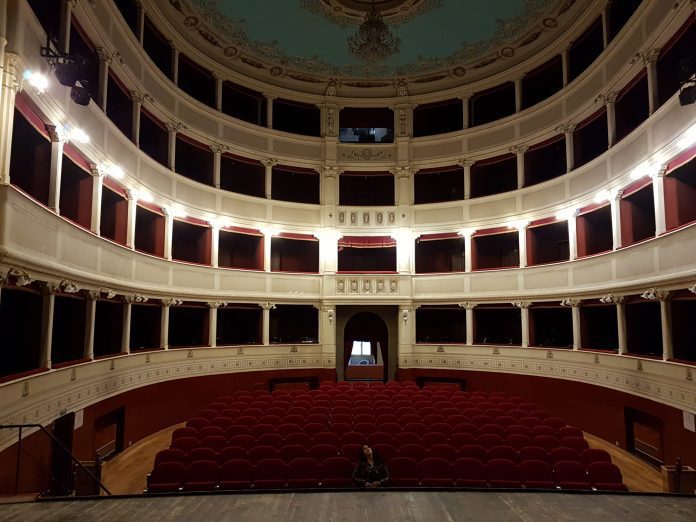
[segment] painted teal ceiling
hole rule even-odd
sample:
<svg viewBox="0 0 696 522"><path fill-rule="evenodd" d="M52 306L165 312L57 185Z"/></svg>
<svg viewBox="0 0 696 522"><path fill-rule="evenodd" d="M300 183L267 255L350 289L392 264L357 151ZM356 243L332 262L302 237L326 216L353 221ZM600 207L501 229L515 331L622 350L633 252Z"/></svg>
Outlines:
<svg viewBox="0 0 696 522"><path fill-rule="evenodd" d="M422 0L422 4L430 4L422 12L397 26L390 24L391 31L402 40L399 53L373 66L367 66L348 52L347 38L357 31L355 25L342 25L310 7L326 0L192 0L195 9L227 39L270 61L310 72L326 74L362 74L386 76L393 74L416 73L454 65L464 60L471 60L512 39L517 38L531 25L539 22L539 17L559 1L555 0Z"/></svg>

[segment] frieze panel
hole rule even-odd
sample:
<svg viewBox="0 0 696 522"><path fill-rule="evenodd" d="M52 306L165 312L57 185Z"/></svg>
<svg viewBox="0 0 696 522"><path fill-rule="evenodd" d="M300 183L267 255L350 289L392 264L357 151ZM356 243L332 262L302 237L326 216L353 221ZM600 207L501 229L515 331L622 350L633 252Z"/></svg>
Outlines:
<svg viewBox="0 0 696 522"><path fill-rule="evenodd" d="M366 275L364 276L353 276L346 278L342 277L336 278L336 293L339 295L378 295L382 296L389 295L399 295L400 287L398 277L378 277Z"/></svg>
<svg viewBox="0 0 696 522"><path fill-rule="evenodd" d="M343 209L338 209L338 224L346 226L375 227L391 226L396 224L396 211L393 209L367 209L363 210Z"/></svg>

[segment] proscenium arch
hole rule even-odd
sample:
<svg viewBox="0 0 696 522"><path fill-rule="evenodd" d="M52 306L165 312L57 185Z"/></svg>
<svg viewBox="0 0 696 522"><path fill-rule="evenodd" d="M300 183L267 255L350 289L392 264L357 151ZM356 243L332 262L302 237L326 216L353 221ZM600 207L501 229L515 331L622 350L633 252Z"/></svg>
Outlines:
<svg viewBox="0 0 696 522"><path fill-rule="evenodd" d="M359 306L348 305L336 307L336 369L338 381L345 380L345 351L346 333L346 327L351 319L361 314L366 313L380 320L386 328L387 334L387 346L386 352L383 356L386 370L384 377L387 380L395 380L397 375L398 357L398 307L389 305L381 306Z"/></svg>

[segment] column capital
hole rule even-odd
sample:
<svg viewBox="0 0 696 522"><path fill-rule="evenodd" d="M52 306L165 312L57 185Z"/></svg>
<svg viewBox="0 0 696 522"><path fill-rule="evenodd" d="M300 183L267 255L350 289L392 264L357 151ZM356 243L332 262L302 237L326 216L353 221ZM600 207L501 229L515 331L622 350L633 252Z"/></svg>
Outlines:
<svg viewBox="0 0 696 522"><path fill-rule="evenodd" d="M696 294L696 283L688 288L688 291L694 294Z"/></svg>
<svg viewBox="0 0 696 522"><path fill-rule="evenodd" d="M107 299L111 299L115 297L116 296L116 292L115 291L105 287L101 287L99 291L106 296Z"/></svg>
<svg viewBox="0 0 696 522"><path fill-rule="evenodd" d="M576 128L577 124L570 122L566 123L563 123L559 125L554 128L554 131L557 132L565 134L569 134L573 133Z"/></svg>
<svg viewBox="0 0 696 522"><path fill-rule="evenodd" d="M174 52L179 52L174 41L168 38L167 43Z"/></svg>
<svg viewBox="0 0 696 522"><path fill-rule="evenodd" d="M71 9L75 7L76 5L77 0L63 0L63 1L67 6L71 8Z"/></svg>
<svg viewBox="0 0 696 522"><path fill-rule="evenodd" d="M467 310L473 310L477 305L477 303L469 302L461 302L457 305L461 308L463 308Z"/></svg>
<svg viewBox="0 0 696 522"><path fill-rule="evenodd" d="M396 91L396 95L399 97L405 97L409 95L407 83L405 79L401 78L402 79L397 79L395 83Z"/></svg>
<svg viewBox="0 0 696 522"><path fill-rule="evenodd" d="M613 293L611 293L606 295L599 298L599 302L606 304L622 304L625 300L624 296L616 295Z"/></svg>
<svg viewBox="0 0 696 522"><path fill-rule="evenodd" d="M275 309L276 307L276 305L274 303L270 302L263 302L258 305L264 310L268 310Z"/></svg>
<svg viewBox="0 0 696 522"><path fill-rule="evenodd" d="M86 293L86 295L87 299L91 301L95 301L99 299L101 295L101 291L97 290L91 290Z"/></svg>
<svg viewBox="0 0 696 522"><path fill-rule="evenodd" d="M336 78L330 78L327 85L325 92L325 97L336 97L338 88L340 85L340 80Z"/></svg>
<svg viewBox="0 0 696 522"><path fill-rule="evenodd" d="M10 79L11 83L9 86L18 94L23 89L24 73L27 69L27 66L23 59L18 54L10 52L5 52L6 70L13 78ZM1 67L4 64L0 64Z"/></svg>
<svg viewBox="0 0 696 522"><path fill-rule="evenodd" d="M279 163L278 159L270 157L269 157L262 159L261 162L265 167L271 167L271 168L275 166Z"/></svg>
<svg viewBox="0 0 696 522"><path fill-rule="evenodd" d="M161 300L161 303L163 307L179 306L183 303L183 300L175 298L166 298Z"/></svg>
<svg viewBox="0 0 696 522"><path fill-rule="evenodd" d="M519 145L514 145L508 148L508 151L515 154L523 154L529 149L529 145L517 144Z"/></svg>
<svg viewBox="0 0 696 522"><path fill-rule="evenodd" d="M523 309L527 309L532 303L529 301L523 301L519 300L521 301L515 301L511 302L512 305L518 308Z"/></svg>
<svg viewBox="0 0 696 522"><path fill-rule="evenodd" d="M514 77L513 76L512 81L516 83L520 82L525 78L527 74L526 72L523 72Z"/></svg>
<svg viewBox="0 0 696 522"><path fill-rule="evenodd" d="M139 303L143 303L147 302L150 298L137 294L130 294L132 295L128 295L124 296L124 299L127 304Z"/></svg>
<svg viewBox="0 0 696 522"><path fill-rule="evenodd" d="M466 92L468 93L461 94L457 96L457 98L463 101L467 101L475 94L471 92Z"/></svg>
<svg viewBox="0 0 696 522"><path fill-rule="evenodd" d="M45 282L42 289L44 294L49 295L55 295L59 292L60 288L59 284L55 282Z"/></svg>
<svg viewBox="0 0 696 522"><path fill-rule="evenodd" d="M231 151L231 149L229 145L217 143L214 143L209 146L211 150L214 154L220 154Z"/></svg>
<svg viewBox="0 0 696 522"><path fill-rule="evenodd" d="M5 280L7 281L11 278L15 278L15 286L20 287L30 285L34 280L26 271L12 267L8 271Z"/></svg>
<svg viewBox="0 0 696 522"><path fill-rule="evenodd" d="M407 166L403 166L401 167L397 167L388 171L399 179L406 179L410 178L413 173L417 172L415 168Z"/></svg>
<svg viewBox="0 0 696 522"><path fill-rule="evenodd" d="M612 91L605 94L600 94L594 99L594 103L600 103L604 105L615 104L617 100L620 93L617 91Z"/></svg>
<svg viewBox="0 0 696 522"><path fill-rule="evenodd" d="M62 279L59 284L60 290L65 293L70 294L74 294L79 293L80 289L73 281L66 279Z"/></svg>
<svg viewBox="0 0 696 522"><path fill-rule="evenodd" d="M335 179L345 170L341 168L336 166L327 166L322 169L323 175L325 179Z"/></svg>
<svg viewBox="0 0 696 522"><path fill-rule="evenodd" d="M181 122L170 121L172 122L167 122L165 125L168 132L173 133L177 133L182 131L183 130L187 130L188 128L186 125Z"/></svg>
<svg viewBox="0 0 696 522"><path fill-rule="evenodd" d="M670 297L670 292L665 291L661 291L656 288L650 288L641 294L640 298L647 300L667 301Z"/></svg>
<svg viewBox="0 0 696 522"><path fill-rule="evenodd" d="M115 54L114 52L110 51L103 47L96 47L96 51L98 55L100 62L110 64Z"/></svg>
<svg viewBox="0 0 696 522"><path fill-rule="evenodd" d="M616 201L620 201L623 195L624 191L623 189L616 189L610 193L612 199Z"/></svg>
<svg viewBox="0 0 696 522"><path fill-rule="evenodd" d="M569 297L564 299L560 302L560 306L567 307L579 307L582 302L581 300L572 298Z"/></svg>
<svg viewBox="0 0 696 522"><path fill-rule="evenodd" d="M49 135L50 140L55 143L66 143L68 140L68 136L64 126L46 125L46 129Z"/></svg>
<svg viewBox="0 0 696 522"><path fill-rule="evenodd" d="M106 177L107 173L107 169L103 164L97 165L99 164L89 163L90 170L93 177L96 178L102 178Z"/></svg>
<svg viewBox="0 0 696 522"><path fill-rule="evenodd" d="M458 159L457 164L462 167L465 168L473 166L476 162L476 160L474 160L466 158L463 158L459 160Z"/></svg>
<svg viewBox="0 0 696 522"><path fill-rule="evenodd" d="M217 309L225 306L229 303L226 301L212 301L207 303L208 307L212 309Z"/></svg>
<svg viewBox="0 0 696 522"><path fill-rule="evenodd" d="M145 101L149 99L149 95L145 94L135 90L130 90L131 99L134 103L138 103L142 105Z"/></svg>
<svg viewBox="0 0 696 522"><path fill-rule="evenodd" d="M654 48L643 51L637 52L631 60L630 63L632 65L640 61L646 66L652 63L656 63L657 60L661 51L661 48Z"/></svg>

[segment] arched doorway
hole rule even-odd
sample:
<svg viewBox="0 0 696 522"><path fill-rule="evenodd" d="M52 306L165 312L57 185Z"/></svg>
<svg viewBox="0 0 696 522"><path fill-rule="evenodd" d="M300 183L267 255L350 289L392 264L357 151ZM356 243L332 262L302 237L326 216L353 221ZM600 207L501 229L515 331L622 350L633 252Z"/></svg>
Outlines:
<svg viewBox="0 0 696 522"><path fill-rule="evenodd" d="M384 381L388 380L389 370L389 337L387 324L380 316L372 312L363 311L354 315L346 322L343 337L343 369L346 380L363 380L378 379Z"/></svg>

